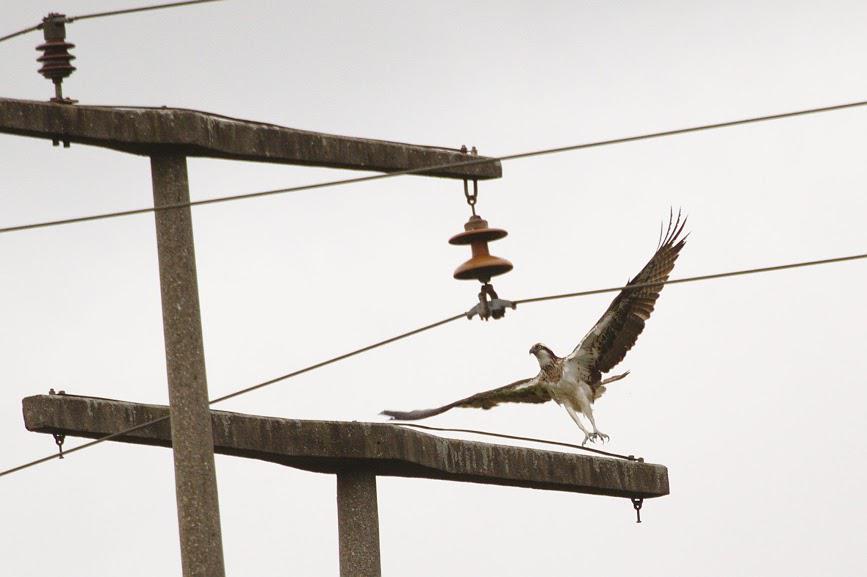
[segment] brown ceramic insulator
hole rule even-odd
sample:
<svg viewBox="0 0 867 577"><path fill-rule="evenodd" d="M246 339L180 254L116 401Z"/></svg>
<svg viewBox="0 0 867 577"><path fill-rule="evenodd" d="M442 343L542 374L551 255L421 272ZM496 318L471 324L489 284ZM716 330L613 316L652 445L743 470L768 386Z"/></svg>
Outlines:
<svg viewBox="0 0 867 577"><path fill-rule="evenodd" d="M66 17L62 14L52 13L43 19L43 29L45 42L35 48L44 53L36 60L43 64L38 72L56 83L69 76L76 68L69 63L76 57L68 53L69 49L74 48L74 44L66 42L66 33L65 29Z"/></svg>
<svg viewBox="0 0 867 577"><path fill-rule="evenodd" d="M37 50L44 51L44 54L37 59L43 66L37 71L48 79L55 80L66 78L77 69L69 63L76 57L68 53L68 49L76 45L61 40L59 41L51 41L37 46Z"/></svg>
<svg viewBox="0 0 867 577"><path fill-rule="evenodd" d="M508 260L490 255L487 243L504 237L508 234L506 230L489 228L486 221L479 216L475 215L464 226L465 232L455 235L449 240L450 244L459 245L471 244L472 252L472 258L460 265L455 271L453 277L459 280L470 280L475 279L485 283L489 281L491 277L503 274L512 270L513 266Z"/></svg>

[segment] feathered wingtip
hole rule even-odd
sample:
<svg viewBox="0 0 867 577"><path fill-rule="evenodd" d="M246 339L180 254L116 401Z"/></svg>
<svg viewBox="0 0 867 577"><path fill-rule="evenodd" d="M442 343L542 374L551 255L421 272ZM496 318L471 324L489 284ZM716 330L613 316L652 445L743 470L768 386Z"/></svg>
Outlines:
<svg viewBox="0 0 867 577"><path fill-rule="evenodd" d="M668 226L663 236L663 223L660 223L660 229L657 250L663 247L671 247L681 234L689 216L682 216L682 209L679 208L676 220L673 213L673 208L670 208L670 216ZM684 237L680 239L681 246L690 235L688 232Z"/></svg>
<svg viewBox="0 0 867 577"><path fill-rule="evenodd" d="M389 420L408 420L404 418L407 413L396 411L384 410L379 413L379 415L385 416L389 418Z"/></svg>
<svg viewBox="0 0 867 577"><path fill-rule="evenodd" d="M407 421L424 419L433 416L440 414L452 407L446 406L432 409L408 411L399 411L385 410L380 412L380 414L389 417L389 420L396 420Z"/></svg>

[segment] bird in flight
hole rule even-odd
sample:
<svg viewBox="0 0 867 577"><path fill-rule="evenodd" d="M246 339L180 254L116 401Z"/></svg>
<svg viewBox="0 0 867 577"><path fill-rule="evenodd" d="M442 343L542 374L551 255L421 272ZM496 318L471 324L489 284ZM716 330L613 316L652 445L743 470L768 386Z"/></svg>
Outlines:
<svg viewBox="0 0 867 577"><path fill-rule="evenodd" d="M585 435L583 443L609 440L609 436L598 430L592 411L592 404L606 392L606 385L628 376L629 371L603 379L602 374L609 371L622 361L628 351L632 348L650 316L661 291L671 272L688 235L681 237L686 221L678 212L676 221L671 215L665 235L660 228L660 237L656 251L650 260L616 297L602 316L572 352L566 357L559 357L543 344L534 344L529 352L538 360L540 371L535 377L521 380L435 408L405 412L387 410L380 413L394 420L418 420L434 416L455 408L476 408L489 409L502 403L544 403L552 400L563 406ZM589 430L579 418L579 413L586 418L593 430Z"/></svg>

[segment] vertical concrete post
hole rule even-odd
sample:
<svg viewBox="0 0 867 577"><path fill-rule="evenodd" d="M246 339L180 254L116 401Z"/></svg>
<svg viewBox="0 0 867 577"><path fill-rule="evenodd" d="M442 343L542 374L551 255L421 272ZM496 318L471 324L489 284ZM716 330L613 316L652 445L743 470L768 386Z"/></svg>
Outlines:
<svg viewBox="0 0 867 577"><path fill-rule="evenodd" d="M209 407L197 283L191 212L189 207L155 212L162 308L170 406L171 428L183 577L224 577L224 568L211 420ZM155 207L189 202L186 157L176 154L151 156L151 166Z"/></svg>
<svg viewBox="0 0 867 577"><path fill-rule="evenodd" d="M372 472L361 470L346 470L337 474L337 488L340 577L380 577L381 572L376 477Z"/></svg>

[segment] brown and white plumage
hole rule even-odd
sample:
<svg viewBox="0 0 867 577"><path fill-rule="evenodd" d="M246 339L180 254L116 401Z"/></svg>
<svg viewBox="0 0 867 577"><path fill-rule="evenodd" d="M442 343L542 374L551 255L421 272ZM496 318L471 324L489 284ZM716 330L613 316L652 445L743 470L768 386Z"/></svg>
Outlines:
<svg viewBox="0 0 867 577"><path fill-rule="evenodd" d="M632 348L650 316L661 291L686 240L686 236L680 238L687 220L678 213L676 221L672 216L664 236L660 233L660 241L652 258L615 298L602 316L567 357L559 358L546 346L537 343L530 350L540 363L540 371L534 378L522 380L432 409L405 412L384 410L383 414L399 420L415 420L427 418L458 407L491 408L501 403L542 403L552 400L563 406L585 434L585 441L609 438L596 428L591 406L605 391L605 385L625 377L628 372L605 379L601 377L622 361L628 351ZM593 427L591 433L578 418L578 413L583 414Z"/></svg>

